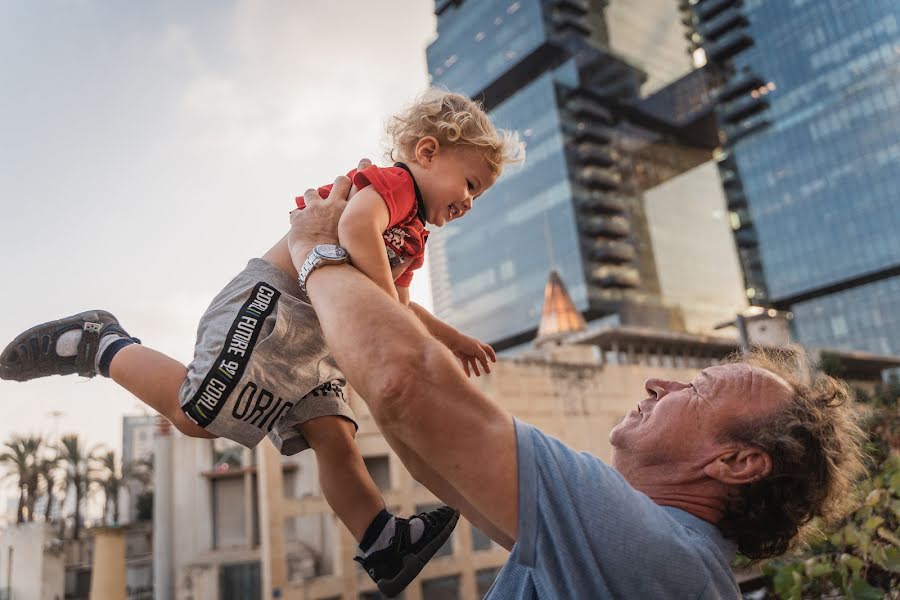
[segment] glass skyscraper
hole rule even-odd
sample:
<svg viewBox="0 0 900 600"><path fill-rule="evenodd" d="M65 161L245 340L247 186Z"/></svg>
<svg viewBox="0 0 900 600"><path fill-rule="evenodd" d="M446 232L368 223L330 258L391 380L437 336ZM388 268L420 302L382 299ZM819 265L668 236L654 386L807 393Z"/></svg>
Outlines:
<svg viewBox="0 0 900 600"><path fill-rule="evenodd" d="M743 267L747 297L755 304L793 310L796 337L807 346L847 348L885 354L900 354L900 85L900 2L889 0L684 0L681 4L696 49L703 49L713 71L724 80L717 94L717 114L723 137L719 168L727 195L731 222Z"/></svg>
<svg viewBox="0 0 900 600"><path fill-rule="evenodd" d="M478 201L466 219L448 224L428 240L435 312L448 322L501 348L531 339L537 326L548 273L554 268L564 281L577 309L589 319L615 314L621 323L683 329L682 316L662 299L643 201L644 192L709 160L718 141L709 93L711 83L707 71L693 70L677 5L673 0L642 0L638 2L592 0L437 0L436 7L438 37L426 50L432 82L481 100L498 127L518 130L527 146L526 164L507 168L501 180ZM622 30L654 33L655 43L624 34ZM644 65L638 60L647 43L655 50ZM618 32L623 46L611 48Z"/></svg>

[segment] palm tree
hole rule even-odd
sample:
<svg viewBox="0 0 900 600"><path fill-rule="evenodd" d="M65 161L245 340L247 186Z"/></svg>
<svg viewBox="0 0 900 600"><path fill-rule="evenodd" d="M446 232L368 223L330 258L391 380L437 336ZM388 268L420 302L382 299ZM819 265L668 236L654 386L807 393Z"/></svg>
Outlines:
<svg viewBox="0 0 900 600"><path fill-rule="evenodd" d="M136 481L146 488L152 485L154 472L153 465L153 457L142 457L134 460L122 466L122 479Z"/></svg>
<svg viewBox="0 0 900 600"><path fill-rule="evenodd" d="M30 458L30 467L27 474L26 483L27 498L26 503L28 522L34 521L34 509L38 496L40 481L39 465L43 458L43 445L44 441L42 436L34 435L22 438L23 443L25 450Z"/></svg>
<svg viewBox="0 0 900 600"><path fill-rule="evenodd" d="M67 492L70 488L74 488L75 496L74 523L73 539L79 539L81 526L81 503L87 493L89 485L93 481L95 472L91 464L93 450L87 451L77 434L69 434L61 437L60 460L65 471L65 488Z"/></svg>
<svg viewBox="0 0 900 600"><path fill-rule="evenodd" d="M108 521L108 510L111 503L113 511L113 524L118 523L119 517L119 491L123 482L124 477L117 473L115 454L113 451L108 451L104 454L99 456L95 459L101 471L106 476L96 482L104 490L105 498L103 512L103 521L106 525Z"/></svg>
<svg viewBox="0 0 900 600"><path fill-rule="evenodd" d="M47 498L47 502L44 511L44 521L49 522L51 518L51 514L54 498L54 492L58 483L57 471L59 466L60 461L57 450L57 456L51 457L46 454L40 458L36 468L40 477L44 481L45 493Z"/></svg>
<svg viewBox="0 0 900 600"><path fill-rule="evenodd" d="M18 478L19 496L17 511L17 523L24 523L26 519L27 483L30 477L31 463L32 458L29 454L24 439L18 436L13 436L5 445L6 451L0 454L0 463L6 464L8 471L7 476Z"/></svg>

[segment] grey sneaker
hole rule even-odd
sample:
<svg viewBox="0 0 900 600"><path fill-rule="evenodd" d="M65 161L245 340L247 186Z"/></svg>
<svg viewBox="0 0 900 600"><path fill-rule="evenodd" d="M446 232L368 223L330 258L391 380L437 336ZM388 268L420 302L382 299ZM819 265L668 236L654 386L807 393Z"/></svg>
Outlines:
<svg viewBox="0 0 900 600"><path fill-rule="evenodd" d="M97 373L95 369L96 354L100 338L107 334L114 333L126 337L131 337L120 325L113 315L105 311L95 310L78 314L32 327L15 338L0 354L0 380L26 381L45 376L78 374L85 377L94 377ZM56 354L56 343L61 335L74 329L82 329L82 336L77 348L76 355L63 357Z"/></svg>

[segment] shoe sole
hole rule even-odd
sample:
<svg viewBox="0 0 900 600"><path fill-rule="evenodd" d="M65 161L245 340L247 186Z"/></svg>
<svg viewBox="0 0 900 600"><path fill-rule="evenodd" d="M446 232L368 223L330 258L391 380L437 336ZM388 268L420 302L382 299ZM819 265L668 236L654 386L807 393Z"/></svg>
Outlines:
<svg viewBox="0 0 900 600"><path fill-rule="evenodd" d="M9 343L0 355L0 379L11 381L26 382L34 379L56 375L69 375L56 373L36 374L34 369L23 371L20 365L7 365L3 359L9 351L28 341L28 339L42 331L49 329L53 331L62 326L72 324L80 321L103 322L104 317L114 323L118 324L116 317L107 311L99 310L83 312L61 319L40 324L30 328L16 337L13 341Z"/></svg>
<svg viewBox="0 0 900 600"><path fill-rule="evenodd" d="M377 586L381 593L390 598L400 594L418 575L427 563L447 540L454 530L459 518L459 514L457 511L437 537L422 548L418 554L405 556L402 558L404 566L398 575L391 579L383 579L378 582Z"/></svg>

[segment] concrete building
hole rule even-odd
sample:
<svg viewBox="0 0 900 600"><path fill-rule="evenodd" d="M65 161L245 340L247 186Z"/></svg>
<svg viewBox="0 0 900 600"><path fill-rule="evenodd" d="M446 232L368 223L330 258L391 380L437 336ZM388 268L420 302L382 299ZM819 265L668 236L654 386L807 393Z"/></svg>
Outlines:
<svg viewBox="0 0 900 600"><path fill-rule="evenodd" d="M65 564L62 543L56 538L57 533L52 525L44 522L33 522L24 524L7 526L0 534L0 597L7 599L22 600L62 600L64 596Z"/></svg>

